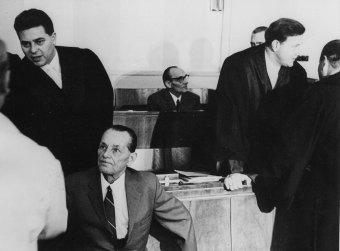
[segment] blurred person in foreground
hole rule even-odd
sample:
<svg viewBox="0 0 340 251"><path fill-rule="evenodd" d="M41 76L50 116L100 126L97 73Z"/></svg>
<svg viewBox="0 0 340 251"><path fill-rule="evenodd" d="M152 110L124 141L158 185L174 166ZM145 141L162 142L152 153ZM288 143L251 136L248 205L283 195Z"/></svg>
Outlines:
<svg viewBox="0 0 340 251"><path fill-rule="evenodd" d="M37 250L37 240L55 237L66 230L67 216L65 188L63 174L60 164L48 150L47 148L40 146L22 134L7 117L0 113L0 213L0 249L8 251L33 251ZM10 92L8 85L10 73L6 50L4 42L0 40L0 109L4 103L6 95Z"/></svg>

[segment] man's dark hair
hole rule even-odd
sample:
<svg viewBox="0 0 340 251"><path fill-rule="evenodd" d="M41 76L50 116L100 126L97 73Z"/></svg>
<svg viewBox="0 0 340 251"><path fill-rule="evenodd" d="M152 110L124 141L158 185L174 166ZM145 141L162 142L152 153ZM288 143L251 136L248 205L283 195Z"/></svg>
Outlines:
<svg viewBox="0 0 340 251"><path fill-rule="evenodd" d="M321 53L320 60L322 60L325 55L334 68L334 64L340 60L340 40L338 39L337 39L329 42L325 45Z"/></svg>
<svg viewBox="0 0 340 251"><path fill-rule="evenodd" d="M113 125L109 127L103 132L105 133L106 131L111 130L122 132L126 132L128 133L130 137L130 141L128 145L127 146L128 150L132 153L135 152L137 145L137 136L135 132L130 128L122 125Z"/></svg>
<svg viewBox="0 0 340 251"><path fill-rule="evenodd" d="M34 9L30 9L22 12L15 18L14 27L16 31L17 35L20 32L34 27L43 26L43 27L48 35L52 35L54 31L53 23L49 16L43 11L42 10Z"/></svg>
<svg viewBox="0 0 340 251"><path fill-rule="evenodd" d="M164 85L165 85L166 80L167 81L170 81L171 80L170 71L170 70L174 68L179 68L176 66L171 66L167 68L166 69L163 73L163 76L162 77Z"/></svg>
<svg viewBox="0 0 340 251"><path fill-rule="evenodd" d="M267 27L265 26L260 26L256 28L252 31L252 34L256 34L260 32L266 31L267 29Z"/></svg>
<svg viewBox="0 0 340 251"><path fill-rule="evenodd" d="M0 41L0 94L7 94L5 83L6 72L7 72L9 68L8 57L6 50L6 46L4 42L1 39Z"/></svg>
<svg viewBox="0 0 340 251"><path fill-rule="evenodd" d="M265 43L268 47L269 46L271 45L272 41L277 40L281 43L285 41L286 41L287 37L302 35L305 31L305 27L299 22L295 20L286 18L282 18L270 24L268 28L265 33Z"/></svg>

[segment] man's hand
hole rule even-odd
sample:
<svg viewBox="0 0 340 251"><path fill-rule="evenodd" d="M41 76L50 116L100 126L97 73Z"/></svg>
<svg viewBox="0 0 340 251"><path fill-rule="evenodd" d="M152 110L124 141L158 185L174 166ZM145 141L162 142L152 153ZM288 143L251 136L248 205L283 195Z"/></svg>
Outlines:
<svg viewBox="0 0 340 251"><path fill-rule="evenodd" d="M248 176L244 174L235 173L229 175L225 178L224 183L225 187L229 190L234 190L239 189L245 187L247 187L251 185L251 180Z"/></svg>

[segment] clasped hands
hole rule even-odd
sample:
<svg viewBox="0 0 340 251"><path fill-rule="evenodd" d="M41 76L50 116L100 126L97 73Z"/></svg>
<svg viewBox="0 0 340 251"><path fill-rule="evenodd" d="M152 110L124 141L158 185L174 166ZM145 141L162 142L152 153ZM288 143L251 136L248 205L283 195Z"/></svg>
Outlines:
<svg viewBox="0 0 340 251"><path fill-rule="evenodd" d="M230 174L225 178L224 183L225 186L227 190L233 190L240 189L242 188L251 186L251 179L248 175L237 173L232 173L234 174Z"/></svg>

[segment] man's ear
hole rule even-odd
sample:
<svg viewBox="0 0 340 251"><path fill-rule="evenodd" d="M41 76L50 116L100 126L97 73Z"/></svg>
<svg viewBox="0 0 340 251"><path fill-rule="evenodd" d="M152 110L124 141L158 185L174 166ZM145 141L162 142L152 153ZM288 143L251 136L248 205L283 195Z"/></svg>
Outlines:
<svg viewBox="0 0 340 251"><path fill-rule="evenodd" d="M272 50L275 52L279 50L281 45L281 43L277 40L273 40L271 44Z"/></svg>
<svg viewBox="0 0 340 251"><path fill-rule="evenodd" d="M56 34L54 31L51 36L52 40L54 45L56 45Z"/></svg>
<svg viewBox="0 0 340 251"><path fill-rule="evenodd" d="M137 153L135 152L133 153L131 153L129 157L128 164L129 164L133 163L136 159L137 157Z"/></svg>
<svg viewBox="0 0 340 251"><path fill-rule="evenodd" d="M171 88L171 82L168 80L166 80L165 83L164 83L167 88Z"/></svg>

